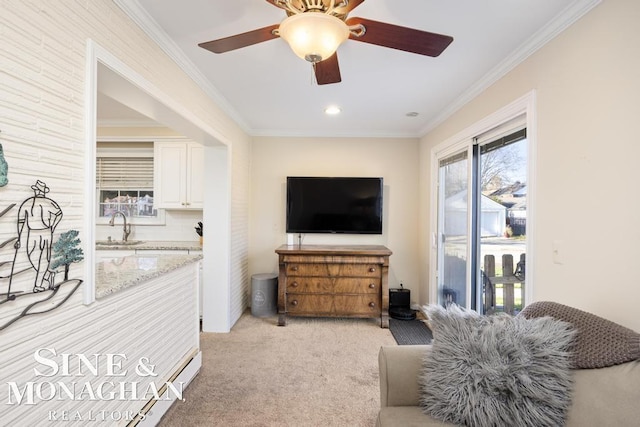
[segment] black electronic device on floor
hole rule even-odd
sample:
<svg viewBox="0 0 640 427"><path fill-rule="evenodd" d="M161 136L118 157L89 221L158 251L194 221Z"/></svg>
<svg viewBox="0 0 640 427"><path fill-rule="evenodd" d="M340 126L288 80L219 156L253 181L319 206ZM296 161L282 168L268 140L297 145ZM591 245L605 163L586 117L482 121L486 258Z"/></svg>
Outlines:
<svg viewBox="0 0 640 427"><path fill-rule="evenodd" d="M400 320L412 320L416 318L416 312L410 308L410 302L411 298L410 293L410 289L404 289L401 283L400 288L389 288L389 313L390 317Z"/></svg>

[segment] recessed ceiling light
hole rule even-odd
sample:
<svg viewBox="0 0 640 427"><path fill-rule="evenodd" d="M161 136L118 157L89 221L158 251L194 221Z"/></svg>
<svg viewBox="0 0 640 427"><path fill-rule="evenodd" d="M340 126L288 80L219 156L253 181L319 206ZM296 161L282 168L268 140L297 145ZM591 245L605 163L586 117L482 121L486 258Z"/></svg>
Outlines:
<svg viewBox="0 0 640 427"><path fill-rule="evenodd" d="M416 117L420 114L417 112L409 112L405 114L407 115L405 116L410 117Z"/></svg>
<svg viewBox="0 0 640 427"><path fill-rule="evenodd" d="M337 115L341 112L341 108L337 106L330 106L326 108L325 108L324 112L328 115Z"/></svg>

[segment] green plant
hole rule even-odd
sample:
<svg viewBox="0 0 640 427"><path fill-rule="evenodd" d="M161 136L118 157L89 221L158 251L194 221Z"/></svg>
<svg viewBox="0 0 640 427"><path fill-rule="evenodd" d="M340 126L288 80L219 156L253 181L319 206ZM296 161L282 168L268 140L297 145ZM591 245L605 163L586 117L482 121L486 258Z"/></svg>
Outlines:
<svg viewBox="0 0 640 427"><path fill-rule="evenodd" d="M64 266L64 281L68 280L69 267L71 263L83 261L83 251L80 247L80 240L78 237L79 232L76 230L70 230L61 234L59 239L53 244L53 259L49 269L53 271L62 266Z"/></svg>

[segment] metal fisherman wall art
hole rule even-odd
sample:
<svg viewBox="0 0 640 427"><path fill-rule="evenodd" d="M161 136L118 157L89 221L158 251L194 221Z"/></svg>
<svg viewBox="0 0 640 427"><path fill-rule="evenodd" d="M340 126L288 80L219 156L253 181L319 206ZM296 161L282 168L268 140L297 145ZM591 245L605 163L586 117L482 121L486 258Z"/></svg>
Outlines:
<svg viewBox="0 0 640 427"><path fill-rule="evenodd" d="M17 211L17 236L9 239L0 244L0 320L0 331L22 318L26 316L49 312L61 306L79 287L83 280L78 279L68 279L70 263L82 261L83 255L77 230L71 230L61 234L58 241L54 243L54 234L63 217L63 213L58 203L46 196L50 189L43 181L38 180L31 187L33 195L22 202ZM0 222L12 211L16 204L12 204L0 212ZM56 270L64 266L64 278L57 280ZM3 312L12 313L7 320L2 316ZM13 248L12 254L7 253Z"/></svg>

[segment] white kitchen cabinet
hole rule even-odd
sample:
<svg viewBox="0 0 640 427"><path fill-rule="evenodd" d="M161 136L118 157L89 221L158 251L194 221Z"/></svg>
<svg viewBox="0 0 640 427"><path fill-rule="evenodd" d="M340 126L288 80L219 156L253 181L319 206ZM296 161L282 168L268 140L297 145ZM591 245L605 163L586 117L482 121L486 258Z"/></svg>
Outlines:
<svg viewBox="0 0 640 427"><path fill-rule="evenodd" d="M204 147L197 143L189 141L179 141L171 142L163 141L154 143L154 207L165 209L202 209L204 194L203 176L204 168Z"/></svg>

